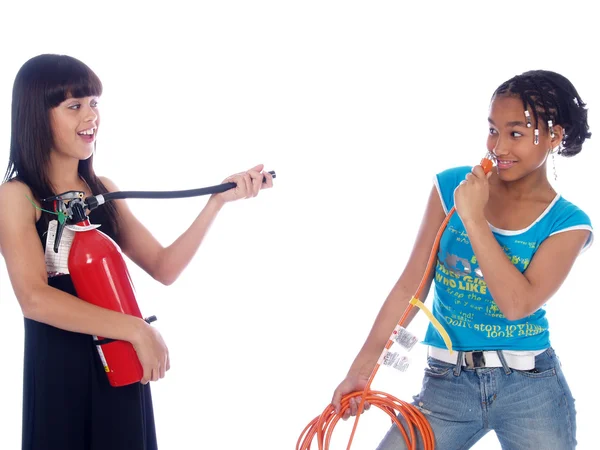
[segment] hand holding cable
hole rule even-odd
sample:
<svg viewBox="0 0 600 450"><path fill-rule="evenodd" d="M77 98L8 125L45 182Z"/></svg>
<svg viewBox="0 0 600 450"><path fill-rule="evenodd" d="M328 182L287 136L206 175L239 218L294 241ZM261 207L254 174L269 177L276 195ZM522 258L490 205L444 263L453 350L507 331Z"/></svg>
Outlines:
<svg viewBox="0 0 600 450"><path fill-rule="evenodd" d="M338 414L343 410L342 419L346 420L351 416L355 416L358 411L358 407L362 400L361 396L349 398L347 407L342 410L342 398L353 392L362 392L368 383L369 377L359 374L348 374L344 380L337 387L334 392L331 404L334 408L336 413ZM365 401L364 406L365 411L370 408L370 404Z"/></svg>
<svg viewBox="0 0 600 450"><path fill-rule="evenodd" d="M212 196L224 203L231 202L239 199L256 197L261 189L267 189L273 187L273 175L268 172L263 172L264 165L260 164L244 172L235 174L225 179L222 184L235 183L234 188Z"/></svg>
<svg viewBox="0 0 600 450"><path fill-rule="evenodd" d="M484 210L489 198L489 179L492 173L491 171L486 173L481 165L473 168L471 172L467 174L465 178L454 191L454 203L458 214L463 222L478 220L485 220Z"/></svg>

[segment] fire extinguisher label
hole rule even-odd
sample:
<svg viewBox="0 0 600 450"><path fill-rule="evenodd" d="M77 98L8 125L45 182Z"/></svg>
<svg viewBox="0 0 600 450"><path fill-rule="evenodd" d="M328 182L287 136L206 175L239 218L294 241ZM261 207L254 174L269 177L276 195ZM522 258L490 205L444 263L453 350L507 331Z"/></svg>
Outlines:
<svg viewBox="0 0 600 450"><path fill-rule="evenodd" d="M52 277L56 276L69 274L68 265L68 259L69 253L73 240L75 232L65 227L61 239L58 253L55 253L53 249L56 237L56 233L58 222L57 220L50 221L48 230L45 251L45 259L48 277Z"/></svg>
<svg viewBox="0 0 600 450"><path fill-rule="evenodd" d="M56 237L56 233L58 224L58 220L53 220L49 222L45 251L45 259L48 277L52 277L56 276L69 274L68 265L68 258L75 232L84 231L88 231L99 227L100 225L79 226L75 225L65 225L61 239L58 253L55 253L53 249Z"/></svg>

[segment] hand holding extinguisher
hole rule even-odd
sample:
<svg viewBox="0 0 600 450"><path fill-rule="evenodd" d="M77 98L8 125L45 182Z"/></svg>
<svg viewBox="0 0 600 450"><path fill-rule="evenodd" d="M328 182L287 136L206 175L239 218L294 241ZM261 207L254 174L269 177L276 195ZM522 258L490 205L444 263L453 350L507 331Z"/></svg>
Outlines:
<svg viewBox="0 0 600 450"><path fill-rule="evenodd" d="M147 324L140 329L140 333L132 342L133 347L141 364L142 370L142 377L140 381L142 384L146 384L150 381L156 381L164 377L166 372L170 369L170 362L168 349L160 333L154 328Z"/></svg>

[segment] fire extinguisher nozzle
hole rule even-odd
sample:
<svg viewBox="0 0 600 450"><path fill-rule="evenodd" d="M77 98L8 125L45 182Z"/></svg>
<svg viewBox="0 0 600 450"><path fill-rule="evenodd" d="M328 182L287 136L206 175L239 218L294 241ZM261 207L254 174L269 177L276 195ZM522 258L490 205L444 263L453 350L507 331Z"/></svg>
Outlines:
<svg viewBox="0 0 600 450"><path fill-rule="evenodd" d="M85 198L85 201L87 208L91 211L95 209L99 206L97 199L93 196Z"/></svg>
<svg viewBox="0 0 600 450"><path fill-rule="evenodd" d="M87 197L85 200L85 204L87 208L91 211L104 204L105 202L104 196L100 193L99 195Z"/></svg>

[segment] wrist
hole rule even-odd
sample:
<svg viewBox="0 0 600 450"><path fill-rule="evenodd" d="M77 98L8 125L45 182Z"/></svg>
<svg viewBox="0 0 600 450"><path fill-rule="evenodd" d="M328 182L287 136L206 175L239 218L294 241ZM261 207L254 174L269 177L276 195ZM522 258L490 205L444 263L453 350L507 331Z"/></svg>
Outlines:
<svg viewBox="0 0 600 450"><path fill-rule="evenodd" d="M463 224L467 229L471 228L475 228L484 226L486 227L488 226L487 219L486 219L484 214L481 214L470 217L462 218Z"/></svg>
<svg viewBox="0 0 600 450"><path fill-rule="evenodd" d="M211 208L214 212L219 212L224 205L225 205L225 201L223 200L219 194L212 194L209 199L208 204L207 202L207 207Z"/></svg>
<svg viewBox="0 0 600 450"><path fill-rule="evenodd" d="M372 363L371 362L363 363L357 365L353 365L349 370L346 376L350 377L369 378L371 374L376 363L376 361Z"/></svg>
<svg viewBox="0 0 600 450"><path fill-rule="evenodd" d="M143 341L146 333L146 327L151 326L142 319L134 316L126 315L132 319L131 321L130 328L127 339L132 345L137 346Z"/></svg>

